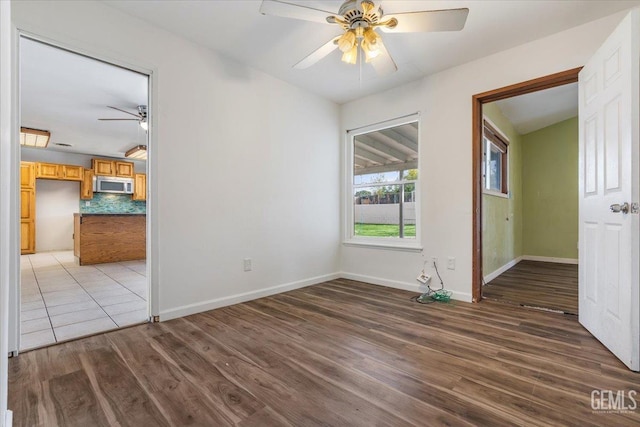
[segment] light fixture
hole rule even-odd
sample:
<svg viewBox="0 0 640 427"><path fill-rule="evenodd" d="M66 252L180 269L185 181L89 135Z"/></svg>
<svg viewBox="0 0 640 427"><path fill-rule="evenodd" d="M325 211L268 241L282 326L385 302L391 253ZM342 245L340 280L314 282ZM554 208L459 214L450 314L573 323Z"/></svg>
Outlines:
<svg viewBox="0 0 640 427"><path fill-rule="evenodd" d="M130 149L125 153L125 157L140 160L147 160L147 147L143 145L139 145Z"/></svg>
<svg viewBox="0 0 640 427"><path fill-rule="evenodd" d="M335 42L343 53L342 61L351 64L356 64L358 55L358 46L362 49L366 62L368 63L381 54L380 46L381 44L381 36L371 27L357 27L347 31L341 36Z"/></svg>
<svg viewBox="0 0 640 427"><path fill-rule="evenodd" d="M148 130L148 123L145 116L145 118L140 121L139 123L140 127L146 131Z"/></svg>
<svg viewBox="0 0 640 427"><path fill-rule="evenodd" d="M381 53L380 48L380 37L375 30L371 28L367 28L364 32L361 44L362 49L365 54L367 64L368 63L375 58Z"/></svg>
<svg viewBox="0 0 640 427"><path fill-rule="evenodd" d="M49 142L51 133L49 131L33 129L21 127L20 136L20 145L29 147L42 148L46 148Z"/></svg>

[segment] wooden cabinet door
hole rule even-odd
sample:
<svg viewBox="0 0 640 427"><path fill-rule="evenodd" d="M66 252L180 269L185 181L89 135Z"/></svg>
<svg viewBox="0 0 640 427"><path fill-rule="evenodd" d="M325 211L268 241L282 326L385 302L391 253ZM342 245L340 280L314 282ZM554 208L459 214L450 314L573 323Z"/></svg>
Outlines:
<svg viewBox="0 0 640 427"><path fill-rule="evenodd" d="M146 200L146 174L135 174L134 179L135 180L134 185L134 192L132 196L132 200L141 201Z"/></svg>
<svg viewBox="0 0 640 427"><path fill-rule="evenodd" d="M35 221L31 220L21 220L21 233L20 237L21 245L21 254L31 254L35 253Z"/></svg>
<svg viewBox="0 0 640 427"><path fill-rule="evenodd" d="M106 176L115 176L115 166L113 161L100 159L92 159L92 167L95 175Z"/></svg>
<svg viewBox="0 0 640 427"><path fill-rule="evenodd" d="M88 200L93 199L93 179L94 175L93 170L89 169L84 169L83 174L83 180L81 181L80 192L80 200Z"/></svg>
<svg viewBox="0 0 640 427"><path fill-rule="evenodd" d="M20 182L21 186L20 190L21 222L20 236L21 242L21 254L28 254L35 253L35 186L37 173L37 164L30 162L21 162L20 173Z"/></svg>
<svg viewBox="0 0 640 427"><path fill-rule="evenodd" d="M20 169L20 182L21 188L35 188L36 171L36 167L35 163L29 162L21 162Z"/></svg>
<svg viewBox="0 0 640 427"><path fill-rule="evenodd" d="M58 179L62 178L62 170L61 165L57 164L41 163L37 163L37 168L36 177L39 178Z"/></svg>
<svg viewBox="0 0 640 427"><path fill-rule="evenodd" d="M33 220L35 217L35 190L28 188L21 188L20 192L21 196L21 220Z"/></svg>
<svg viewBox="0 0 640 427"><path fill-rule="evenodd" d="M116 176L121 177L133 178L134 176L134 164L129 162L125 162L117 161L115 163L115 172Z"/></svg>
<svg viewBox="0 0 640 427"><path fill-rule="evenodd" d="M83 172L84 168L82 166L64 165L62 167L63 175L64 180L80 181L84 180L83 179Z"/></svg>

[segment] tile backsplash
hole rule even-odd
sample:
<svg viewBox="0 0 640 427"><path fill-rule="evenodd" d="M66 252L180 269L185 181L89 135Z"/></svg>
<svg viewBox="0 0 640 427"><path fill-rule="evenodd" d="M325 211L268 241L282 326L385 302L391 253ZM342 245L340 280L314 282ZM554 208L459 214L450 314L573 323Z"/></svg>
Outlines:
<svg viewBox="0 0 640 427"><path fill-rule="evenodd" d="M94 198L91 200L81 200L79 212L82 213L127 213L146 214L146 201L133 201L130 194L100 193L94 193ZM88 207L86 202L90 202Z"/></svg>

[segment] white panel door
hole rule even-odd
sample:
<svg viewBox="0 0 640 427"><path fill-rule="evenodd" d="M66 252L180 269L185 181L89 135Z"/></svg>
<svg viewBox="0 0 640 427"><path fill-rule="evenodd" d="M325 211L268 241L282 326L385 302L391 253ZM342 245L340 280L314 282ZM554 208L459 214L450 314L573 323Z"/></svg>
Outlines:
<svg viewBox="0 0 640 427"><path fill-rule="evenodd" d="M640 370L639 350L640 305L638 268L640 257L639 215L635 211L633 203L639 201L639 133L640 43L640 11L634 9L620 24L580 72L579 79L579 273L579 321L629 368L636 371Z"/></svg>

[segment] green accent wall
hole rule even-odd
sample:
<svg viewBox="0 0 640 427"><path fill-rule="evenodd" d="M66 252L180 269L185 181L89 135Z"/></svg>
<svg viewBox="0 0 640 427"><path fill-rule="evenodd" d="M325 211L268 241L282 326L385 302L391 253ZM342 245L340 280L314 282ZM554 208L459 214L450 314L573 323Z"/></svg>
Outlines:
<svg viewBox="0 0 640 427"><path fill-rule="evenodd" d="M575 117L522 136L522 148L523 168L522 172L524 225L523 232L524 254L538 256L578 259L577 245L578 239L578 118Z"/></svg>
<svg viewBox="0 0 640 427"><path fill-rule="evenodd" d="M522 210L523 206L522 187L522 138L515 130L512 125L495 104L490 103L483 106L483 113L509 140L508 154L509 184L509 198L488 194L482 194L482 205L483 271L485 275L494 271L515 259L523 255L523 217Z"/></svg>

